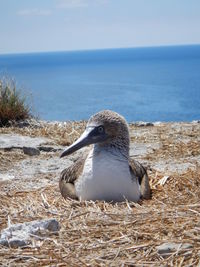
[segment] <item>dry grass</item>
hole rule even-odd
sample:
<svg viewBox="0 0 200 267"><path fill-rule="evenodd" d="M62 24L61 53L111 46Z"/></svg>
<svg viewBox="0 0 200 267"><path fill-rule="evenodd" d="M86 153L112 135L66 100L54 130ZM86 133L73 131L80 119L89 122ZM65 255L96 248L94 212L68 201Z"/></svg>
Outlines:
<svg viewBox="0 0 200 267"><path fill-rule="evenodd" d="M79 137L86 125L86 121L82 121L78 122L74 121L68 121L70 122L62 123L51 123L41 122L41 127L29 127L21 128L13 126L9 127L10 128L5 127L0 129L0 132L5 134L6 133L15 133L21 135L33 137L37 137L37 136L41 137L46 137L52 139L56 144L66 146L70 145L75 140Z"/></svg>
<svg viewBox="0 0 200 267"><path fill-rule="evenodd" d="M46 239L36 240L34 246L22 249L0 248L0 261L3 266L198 266L200 261L200 165L197 161L194 169L188 169L182 173L171 173L165 184L160 186L159 180L166 174L159 172L153 168L149 171L153 192L151 200L142 202L138 204L127 202L114 204L101 202L79 202L71 200L64 200L60 195L57 184L39 190L21 191L7 184L1 184L0 203L0 229L6 228L8 216L13 223L29 221L51 217L57 218L61 225L61 229L58 236L53 235ZM199 126L188 126L179 131L168 125L140 129L141 134L134 138L134 142L160 142L162 146L145 157L150 163L155 161L162 156L166 159L183 161L190 160L193 155L200 155L199 138ZM44 136L50 136L59 143L66 141L71 142L85 124L76 124L68 128L70 140L66 138L66 131L56 126L51 126L47 129L38 129L37 135L41 135L42 130ZM185 250L181 248L165 258L158 254L156 247L166 242L174 242L180 244L190 243L192 248ZM26 129L24 133L29 131L33 135L34 130ZM138 131L137 127L131 126L131 130ZM58 140L60 133L62 138ZM72 133L70 136L70 128Z"/></svg>
<svg viewBox="0 0 200 267"><path fill-rule="evenodd" d="M17 249L1 248L0 253L0 258L5 267L13 262L13 266L37 266L54 265L61 266L68 265L72 266L85 265L95 266L100 265L118 266L123 264L127 265L146 266L154 265L159 266L166 264L173 266L197 266L200 255L200 205L199 172L189 172L181 177L174 177L170 179L169 183L162 187L154 185L153 196L152 200L138 204L130 203L111 204L100 202L89 202L81 203L70 200L64 201L60 196L57 187L53 186L44 190L28 192L13 191L8 193L1 193L1 221L0 225L1 229L5 227L8 215L14 223L52 217L57 218L62 226L59 236L53 236L45 240L36 241L34 248ZM192 244L193 248L189 250L176 252L167 259L162 258L157 252L156 247L164 242L176 242L181 244L188 243ZM41 193L45 198L48 205L43 200ZM194 177L194 179L189 180L187 176Z"/></svg>

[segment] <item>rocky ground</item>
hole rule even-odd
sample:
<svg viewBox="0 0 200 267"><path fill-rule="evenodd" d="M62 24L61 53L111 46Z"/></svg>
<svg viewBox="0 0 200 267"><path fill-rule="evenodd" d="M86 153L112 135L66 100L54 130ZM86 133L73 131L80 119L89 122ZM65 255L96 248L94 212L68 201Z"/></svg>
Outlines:
<svg viewBox="0 0 200 267"><path fill-rule="evenodd" d="M121 265L152 266L198 266L200 254L200 188L200 122L182 123L140 123L130 124L131 141L130 155L145 165L149 173L152 190L152 199L138 204L130 203L111 204L100 202L80 202L62 199L58 189L59 173L73 162L84 149L67 158L60 159L59 156L64 147L72 143L84 129L86 122L70 122L62 123L58 122L50 123L35 120L25 122L6 128L0 128L0 226L1 230L12 224L52 218L56 218L60 225L61 229L56 235L33 239L30 244L22 248L0 246L0 266L30 266L101 265L117 266Z"/></svg>

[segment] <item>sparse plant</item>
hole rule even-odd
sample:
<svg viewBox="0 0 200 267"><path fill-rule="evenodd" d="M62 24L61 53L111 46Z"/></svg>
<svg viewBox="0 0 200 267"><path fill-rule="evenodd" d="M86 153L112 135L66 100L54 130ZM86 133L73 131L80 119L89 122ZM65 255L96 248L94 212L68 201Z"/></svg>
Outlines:
<svg viewBox="0 0 200 267"><path fill-rule="evenodd" d="M3 78L5 79L0 79L0 126L6 126L11 121L15 121L22 120L26 119L30 117L30 107L28 106L26 102L26 98L19 89L16 88L16 82L13 80L9 78Z"/></svg>

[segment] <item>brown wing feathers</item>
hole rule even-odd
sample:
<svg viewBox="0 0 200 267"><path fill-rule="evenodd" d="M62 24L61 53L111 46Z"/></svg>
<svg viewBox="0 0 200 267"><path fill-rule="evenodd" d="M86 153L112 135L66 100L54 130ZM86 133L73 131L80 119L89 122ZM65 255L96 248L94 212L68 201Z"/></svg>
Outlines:
<svg viewBox="0 0 200 267"><path fill-rule="evenodd" d="M86 157L81 157L69 167L65 169L61 172L59 183L59 185L60 191L63 197L66 198L68 197L74 199L78 199L77 195L76 195L74 183L81 173L83 169L85 160Z"/></svg>
<svg viewBox="0 0 200 267"><path fill-rule="evenodd" d="M136 177L137 177L141 188L141 192L142 198L147 199L149 199L151 196L151 191L149 183L149 178L146 170L143 166L143 165L133 159L130 159L129 162L129 167L132 174Z"/></svg>

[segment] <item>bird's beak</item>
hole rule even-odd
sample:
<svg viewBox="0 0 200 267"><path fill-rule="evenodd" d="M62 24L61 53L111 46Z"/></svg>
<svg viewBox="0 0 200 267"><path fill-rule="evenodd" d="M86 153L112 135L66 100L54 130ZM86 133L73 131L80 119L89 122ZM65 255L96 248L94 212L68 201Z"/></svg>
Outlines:
<svg viewBox="0 0 200 267"><path fill-rule="evenodd" d="M87 127L86 129L77 141L76 140L73 144L63 151L60 157L61 158L65 156L69 155L78 150L88 145L93 144L100 142L102 142L106 140L107 139L107 135L104 133L99 134L97 130L97 127Z"/></svg>

